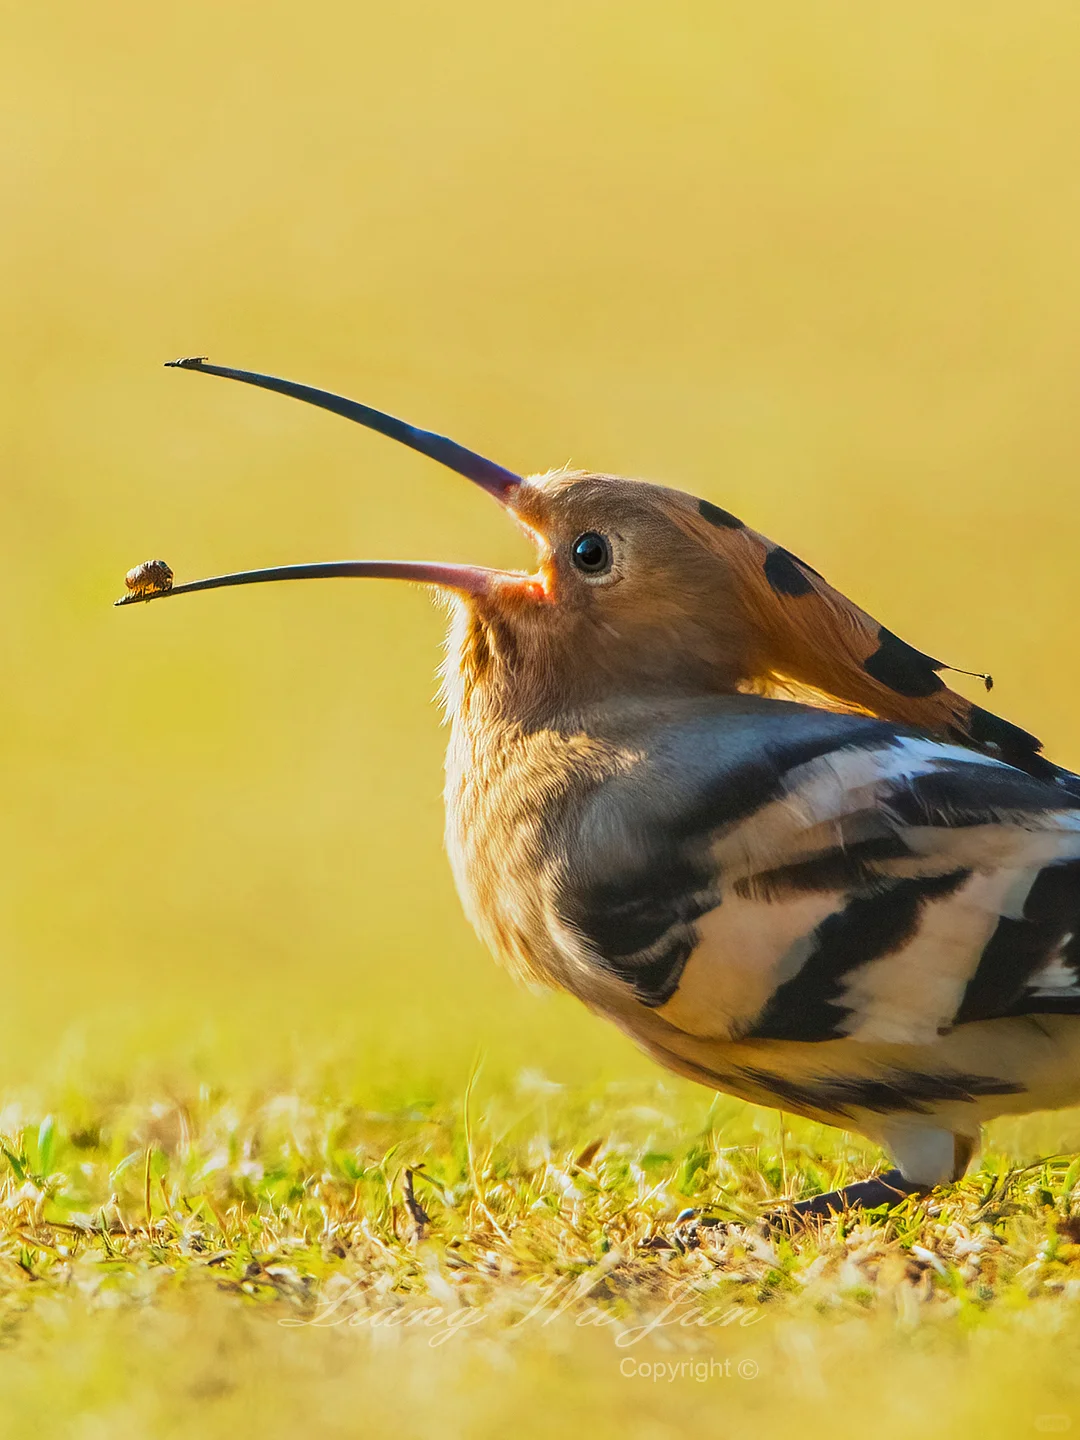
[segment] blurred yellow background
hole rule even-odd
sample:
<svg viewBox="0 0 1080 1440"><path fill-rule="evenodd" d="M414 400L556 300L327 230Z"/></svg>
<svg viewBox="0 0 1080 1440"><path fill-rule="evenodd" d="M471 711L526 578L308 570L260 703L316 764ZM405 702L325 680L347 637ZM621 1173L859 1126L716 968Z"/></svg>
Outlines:
<svg viewBox="0 0 1080 1440"><path fill-rule="evenodd" d="M3 796L0 914L4 977L0 1081L13 1084L56 1064L108 1075L135 1067L265 1079L342 1057L365 1072L464 1073L481 1047L495 1073L530 1066L562 1080L647 1070L626 1042L565 1000L520 993L481 950L461 917L441 850L441 733L433 700L442 621L424 594L399 586L337 582L224 593L120 612L110 607L129 565L162 555L183 579L245 566L369 555L522 564L528 551L494 505L462 480L379 437L284 399L160 368L189 352L330 387L447 434L518 470L573 463L656 479L713 498L799 553L909 641L957 664L995 673L994 708L1043 735L1055 759L1080 764L1076 608L1080 203L1080 11L1066 3L870 6L846 0L735 3L361 4L187 0L182 6L60 4L8 8L0 64Z"/></svg>

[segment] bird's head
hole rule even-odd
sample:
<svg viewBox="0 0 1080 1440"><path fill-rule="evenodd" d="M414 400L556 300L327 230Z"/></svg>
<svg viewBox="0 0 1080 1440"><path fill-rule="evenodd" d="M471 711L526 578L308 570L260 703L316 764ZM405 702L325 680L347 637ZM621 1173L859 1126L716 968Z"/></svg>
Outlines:
<svg viewBox="0 0 1080 1440"><path fill-rule="evenodd" d="M691 497L662 487L605 475L562 470L525 478L499 498L536 548L536 563L531 572L486 574L455 612L447 675L452 703L466 705L474 697L525 723L546 723L611 699L710 694L736 690L753 674L753 631L732 566L711 544L710 528Z"/></svg>
<svg viewBox="0 0 1080 1440"><path fill-rule="evenodd" d="M948 689L938 672L949 667L901 641L828 583L806 563L710 502L665 487L603 475L562 470L524 478L449 440L334 394L259 374L213 366L200 359L172 364L249 383L332 410L437 459L483 488L521 525L537 547L537 564L530 573L431 562L341 561L240 572L124 598L121 604L225 586L331 576L401 578L435 586L457 599L447 677L451 708L467 707L475 700L526 726L556 723L608 699L695 696L743 691L808 695L823 705L860 710L998 753L1015 764L1042 765L1038 740Z"/></svg>

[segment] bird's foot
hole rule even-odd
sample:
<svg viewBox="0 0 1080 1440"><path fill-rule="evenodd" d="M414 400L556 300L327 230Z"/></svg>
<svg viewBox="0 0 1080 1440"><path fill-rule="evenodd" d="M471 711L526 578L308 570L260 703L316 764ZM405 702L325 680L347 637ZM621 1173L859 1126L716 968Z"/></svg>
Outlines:
<svg viewBox="0 0 1080 1440"><path fill-rule="evenodd" d="M814 1218L828 1218L852 1209L873 1209L884 1205L893 1206L910 1196L928 1194L928 1186L905 1180L898 1168L879 1175L796 1203L783 1212L774 1212L769 1218L775 1223L788 1218L803 1220Z"/></svg>
<svg viewBox="0 0 1080 1440"><path fill-rule="evenodd" d="M757 1222L772 1226L815 1218L832 1218L853 1209L875 1209L885 1205L894 1206L911 1196L926 1195L931 1187L905 1180L898 1168L877 1176L795 1203L783 1210L773 1210L760 1217ZM727 1226L729 1221L705 1209L687 1208L678 1215L668 1238L660 1235L648 1243L650 1248L670 1248L685 1252L699 1247L706 1232ZM754 1220L739 1220L740 1224L754 1225Z"/></svg>

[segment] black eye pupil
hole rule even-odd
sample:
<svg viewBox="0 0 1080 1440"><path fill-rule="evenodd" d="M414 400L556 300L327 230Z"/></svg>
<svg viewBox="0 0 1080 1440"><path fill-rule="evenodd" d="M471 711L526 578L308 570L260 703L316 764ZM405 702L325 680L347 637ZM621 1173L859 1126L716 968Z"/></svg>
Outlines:
<svg viewBox="0 0 1080 1440"><path fill-rule="evenodd" d="M589 574L599 574L610 568L612 558L609 543L604 537L594 532L587 532L577 538L572 548L573 562L578 569Z"/></svg>

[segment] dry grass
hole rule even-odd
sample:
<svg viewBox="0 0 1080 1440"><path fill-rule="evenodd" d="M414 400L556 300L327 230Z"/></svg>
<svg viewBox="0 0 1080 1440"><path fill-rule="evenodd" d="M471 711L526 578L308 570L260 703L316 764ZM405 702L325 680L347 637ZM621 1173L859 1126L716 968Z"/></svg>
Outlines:
<svg viewBox="0 0 1080 1440"><path fill-rule="evenodd" d="M288 1433L301 1419L326 1434L350 1435L362 1414L369 1434L504 1434L548 1434L587 1415L591 1433L667 1434L718 1411L757 1430L860 1430L872 1404L877 1434L956 1434L966 1424L1064 1424L1077 1410L1075 1323L1080 1292L1080 1159L1061 1157L1021 1169L990 1153L963 1183L929 1201L789 1232L761 1218L778 1203L869 1171L878 1158L861 1141L717 1099L702 1123L682 1087L611 1087L574 1098L528 1075L514 1090L457 1098L414 1096L346 1104L312 1093L238 1100L206 1091L183 1100L76 1102L45 1117L6 1113L0 1200L1 1372L10 1434L161 1434ZM719 1224L678 1227L684 1206L706 1207Z"/></svg>

